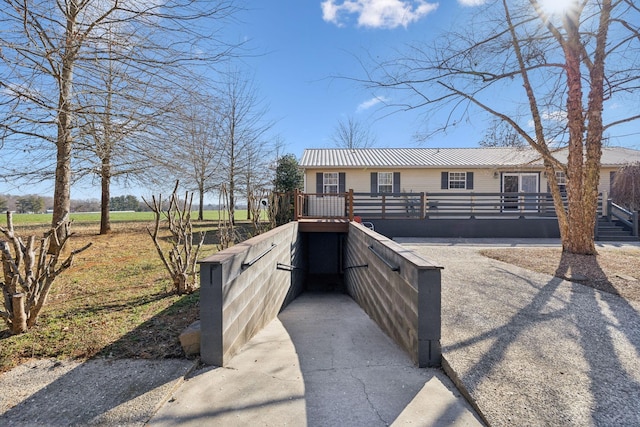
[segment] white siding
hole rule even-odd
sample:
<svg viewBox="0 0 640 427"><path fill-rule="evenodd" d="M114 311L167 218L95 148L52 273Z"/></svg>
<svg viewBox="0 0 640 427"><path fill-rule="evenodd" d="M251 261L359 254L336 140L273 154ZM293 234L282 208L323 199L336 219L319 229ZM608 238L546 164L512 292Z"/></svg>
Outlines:
<svg viewBox="0 0 640 427"><path fill-rule="evenodd" d="M547 192L547 181L542 169L505 168L501 170L495 169L454 169L450 168L436 169L427 168L419 169L386 169L378 168L356 169L338 169L328 168L324 169L305 169L305 193L316 193L316 172L345 172L345 190L351 189L355 192L370 193L370 173L375 172L400 172L401 192L413 193L428 192L465 192L492 193L501 191L501 174L505 172L514 173L539 173L539 192ZM441 173L455 171L474 172L474 190L460 189L441 189ZM612 168L603 168L600 175L599 192L605 191L610 192L610 172L618 169Z"/></svg>

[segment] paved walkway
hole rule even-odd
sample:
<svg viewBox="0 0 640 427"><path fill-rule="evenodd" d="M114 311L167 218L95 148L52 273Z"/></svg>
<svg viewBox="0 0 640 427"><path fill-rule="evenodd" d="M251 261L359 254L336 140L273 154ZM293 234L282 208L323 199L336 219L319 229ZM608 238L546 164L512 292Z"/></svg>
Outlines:
<svg viewBox="0 0 640 427"><path fill-rule="evenodd" d="M382 332L350 297L338 294L303 294L284 310L280 316L255 336L227 367L204 369L183 383L173 396L150 421L149 426L196 426L209 425L232 426L454 426L473 426L482 425L468 404L440 369L416 369L407 355Z"/></svg>
<svg viewBox="0 0 640 427"><path fill-rule="evenodd" d="M559 245L552 241L438 241L422 239L402 239L401 243L445 268L443 274L442 310L443 354L460 383L492 426L526 425L531 426L640 426L640 304L578 284L523 269L481 256L478 251L485 246ZM615 243L602 246L628 246Z"/></svg>

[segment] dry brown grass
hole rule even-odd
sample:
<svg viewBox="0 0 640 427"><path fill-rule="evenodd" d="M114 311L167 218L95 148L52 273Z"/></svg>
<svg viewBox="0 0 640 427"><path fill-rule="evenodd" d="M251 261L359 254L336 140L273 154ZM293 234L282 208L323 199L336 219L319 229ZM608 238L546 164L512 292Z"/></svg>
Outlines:
<svg viewBox="0 0 640 427"><path fill-rule="evenodd" d="M72 225L72 231L76 233L70 241L71 248L78 248L91 241L92 247L77 256L73 267L57 278L48 301L35 328L23 335L10 336L4 324L0 324L0 373L29 358L65 358L84 359L96 356L116 357L151 358L184 357L178 339L179 333L198 317L198 294L178 297L172 290L172 284L145 229L147 223L114 223L114 233L104 236L97 235L98 225ZM196 230L214 229L216 222L195 223ZM204 245L202 257L215 251L215 244ZM19 233L29 234L43 230L25 228Z"/></svg>
<svg viewBox="0 0 640 427"><path fill-rule="evenodd" d="M588 256L563 253L560 248L537 248L486 249L481 252L485 256L512 264L535 271L563 278L614 294L633 301L640 301L640 248L618 248L614 247L598 248L598 256Z"/></svg>

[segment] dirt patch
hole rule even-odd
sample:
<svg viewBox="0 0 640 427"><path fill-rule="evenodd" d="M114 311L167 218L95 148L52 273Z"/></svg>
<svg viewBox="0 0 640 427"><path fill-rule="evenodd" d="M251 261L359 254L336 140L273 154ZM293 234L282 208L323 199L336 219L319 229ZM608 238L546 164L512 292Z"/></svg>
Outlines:
<svg viewBox="0 0 640 427"><path fill-rule="evenodd" d="M640 248L599 248L596 256L579 255L563 253L561 248L537 247L530 248L486 249L481 251L482 255L534 271L548 274L585 285L600 290L611 293L632 301L640 301Z"/></svg>

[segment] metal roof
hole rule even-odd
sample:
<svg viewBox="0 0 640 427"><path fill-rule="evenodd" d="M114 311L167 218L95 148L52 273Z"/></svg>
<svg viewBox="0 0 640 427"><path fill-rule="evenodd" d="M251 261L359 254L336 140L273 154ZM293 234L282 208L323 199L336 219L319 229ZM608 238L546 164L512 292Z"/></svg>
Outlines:
<svg viewBox="0 0 640 427"><path fill-rule="evenodd" d="M339 168L369 168L373 167L384 168L422 168L459 167L490 168L523 166L538 167L543 166L540 156L533 148L495 147L488 148L482 147L474 148L378 148L356 149L305 149L299 165L304 168L318 168L322 167ZM633 162L640 162L640 151L621 147L603 147L602 166L612 166L616 167ZM567 150L563 149L558 151L556 155L560 160L565 161Z"/></svg>

